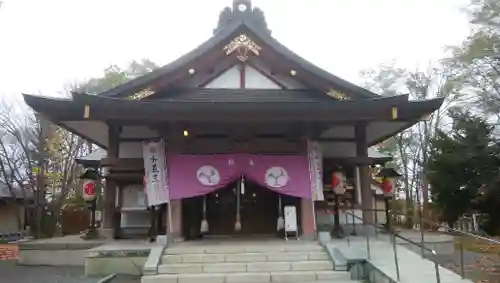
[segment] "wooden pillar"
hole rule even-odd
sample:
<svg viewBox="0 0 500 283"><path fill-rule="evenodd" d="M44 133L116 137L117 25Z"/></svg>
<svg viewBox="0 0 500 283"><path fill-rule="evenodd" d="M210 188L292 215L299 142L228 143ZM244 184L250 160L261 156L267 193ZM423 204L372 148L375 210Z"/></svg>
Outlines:
<svg viewBox="0 0 500 283"><path fill-rule="evenodd" d="M374 224L373 203L373 194L371 190L371 179L370 172L368 164L359 164L359 178L361 194L361 206L363 210L363 222L366 224ZM356 156L361 160L368 160L368 148L366 132L367 127L366 123L355 124L356 150Z"/></svg>
<svg viewBox="0 0 500 283"><path fill-rule="evenodd" d="M314 205L312 199L302 198L300 207L301 209L301 221L300 225L302 226L302 233L301 237L304 238L314 240L316 236L316 227L314 226L315 222L314 216Z"/></svg>
<svg viewBox="0 0 500 283"><path fill-rule="evenodd" d="M124 188L123 184L117 184L116 199L116 204L114 209L115 211L114 225L113 230L113 234L114 238L120 238L122 237L121 228L121 213L123 205L123 188Z"/></svg>
<svg viewBox="0 0 500 283"><path fill-rule="evenodd" d="M182 238L183 237L182 226L182 200L171 200L169 205L171 205L170 211L172 214L170 218L171 222L173 223L169 224L167 219L167 225L168 229L172 229L173 230L169 231L169 237L170 235L173 239L173 240Z"/></svg>
<svg viewBox="0 0 500 283"><path fill-rule="evenodd" d="M115 180L108 178L106 182L104 194L103 221L103 232L105 236L110 238L115 236L114 233L114 227L117 225L116 220L116 207L115 200L116 202L117 183ZM119 146L120 126L113 124L108 124L108 141L107 158L119 158Z"/></svg>

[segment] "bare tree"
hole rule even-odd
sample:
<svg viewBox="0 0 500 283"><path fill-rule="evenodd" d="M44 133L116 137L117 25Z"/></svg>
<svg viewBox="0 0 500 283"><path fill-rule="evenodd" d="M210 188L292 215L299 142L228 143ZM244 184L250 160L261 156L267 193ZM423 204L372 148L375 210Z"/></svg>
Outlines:
<svg viewBox="0 0 500 283"><path fill-rule="evenodd" d="M79 168L75 162L75 158L88 152L91 145L75 135L51 123L43 117L36 115L17 104L10 104L3 102L0 107L0 182L4 184L13 192L22 188L28 188L21 190L24 199L33 195L36 209L35 217L29 225L40 235L43 216L47 207L57 222L59 219L61 206L67 198L69 192L75 189L75 182L78 176Z"/></svg>

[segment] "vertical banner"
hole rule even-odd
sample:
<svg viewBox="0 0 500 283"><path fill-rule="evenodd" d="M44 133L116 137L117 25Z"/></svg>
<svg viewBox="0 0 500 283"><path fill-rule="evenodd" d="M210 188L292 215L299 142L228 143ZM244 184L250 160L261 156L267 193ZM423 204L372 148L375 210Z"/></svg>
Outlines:
<svg viewBox="0 0 500 283"><path fill-rule="evenodd" d="M165 203L169 203L169 194L167 184L167 180L165 146L165 142L162 141L158 142L148 142L142 144L145 173L144 182L145 191L147 196L147 205L152 206Z"/></svg>
<svg viewBox="0 0 500 283"><path fill-rule="evenodd" d="M319 143L314 141L307 141L307 150L309 166L310 175L311 183L311 193L313 201L324 201L323 188L323 168L322 164L323 162L322 158L321 149Z"/></svg>

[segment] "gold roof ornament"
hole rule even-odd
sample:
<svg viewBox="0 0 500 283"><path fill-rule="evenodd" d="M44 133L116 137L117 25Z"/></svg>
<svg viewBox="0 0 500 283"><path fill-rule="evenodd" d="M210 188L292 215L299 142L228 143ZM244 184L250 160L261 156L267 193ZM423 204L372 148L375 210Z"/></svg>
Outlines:
<svg viewBox="0 0 500 283"><path fill-rule="evenodd" d="M129 96L128 99L133 100L140 100L149 96L155 93L151 88L147 88L142 90L141 90Z"/></svg>
<svg viewBox="0 0 500 283"><path fill-rule="evenodd" d="M330 96L338 100L349 100L350 98L348 96L341 92L333 89L331 89L326 93Z"/></svg>
<svg viewBox="0 0 500 283"><path fill-rule="evenodd" d="M90 105L85 105L84 108L84 115L83 113L84 119L86 119L90 118Z"/></svg>
<svg viewBox="0 0 500 283"><path fill-rule="evenodd" d="M223 49L228 56L232 54L233 52L237 52L237 57L240 61L244 62L248 60L249 56L249 51L258 57L262 48L258 45L249 37L245 34L241 34L233 39L230 43L226 45Z"/></svg>
<svg viewBox="0 0 500 283"><path fill-rule="evenodd" d="M391 110L391 118L394 120L398 119L398 108L396 107L392 107Z"/></svg>

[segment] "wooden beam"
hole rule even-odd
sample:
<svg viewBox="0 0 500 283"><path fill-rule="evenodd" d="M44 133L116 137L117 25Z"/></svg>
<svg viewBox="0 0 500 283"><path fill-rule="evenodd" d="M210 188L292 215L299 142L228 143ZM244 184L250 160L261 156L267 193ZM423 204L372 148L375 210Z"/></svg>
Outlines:
<svg viewBox="0 0 500 283"><path fill-rule="evenodd" d="M122 171L131 170L143 170L144 168L144 162L142 158L116 158L106 157L108 158L104 158L100 161L101 166L108 167L112 170L118 170Z"/></svg>
<svg viewBox="0 0 500 283"><path fill-rule="evenodd" d="M340 137L324 138L320 137L315 140L322 142L356 142L356 138L352 137Z"/></svg>
<svg viewBox="0 0 500 283"><path fill-rule="evenodd" d="M144 177L144 173L138 173L140 172L135 173L131 172L111 172L107 177L107 179L112 180L118 182L123 182L127 181L132 182L137 182L142 181Z"/></svg>

